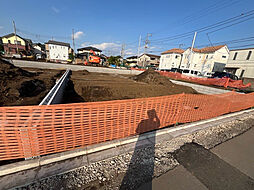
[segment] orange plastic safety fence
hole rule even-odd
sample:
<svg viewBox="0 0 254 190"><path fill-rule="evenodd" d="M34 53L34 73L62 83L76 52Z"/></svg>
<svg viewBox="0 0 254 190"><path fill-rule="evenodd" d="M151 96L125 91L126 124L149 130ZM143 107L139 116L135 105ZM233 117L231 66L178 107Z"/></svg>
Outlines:
<svg viewBox="0 0 254 190"><path fill-rule="evenodd" d="M179 80L183 80L192 82L205 85L211 85L225 87L229 87L236 88L240 89L250 87L251 85L251 83L244 85L242 80L233 80L229 78L203 78L193 77L187 76L183 74L171 72L165 72L159 71L159 72L162 76L166 76L173 79Z"/></svg>
<svg viewBox="0 0 254 190"><path fill-rule="evenodd" d="M201 95L183 94L149 98L86 103L40 106L4 107L0 107L0 160L4 160L20 158L25 158L53 153L61 152L89 145L122 138L179 123L191 122L214 117L224 114L249 108L254 106L254 93L250 94L238 94L234 92L218 95Z"/></svg>

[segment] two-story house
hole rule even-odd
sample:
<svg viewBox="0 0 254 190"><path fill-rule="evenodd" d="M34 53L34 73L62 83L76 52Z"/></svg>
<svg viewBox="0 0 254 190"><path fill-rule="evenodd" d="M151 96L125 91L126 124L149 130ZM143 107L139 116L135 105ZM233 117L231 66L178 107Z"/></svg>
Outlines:
<svg viewBox="0 0 254 190"><path fill-rule="evenodd" d="M2 36L2 40L4 51L6 56L12 56L13 54L17 54L21 53L25 55L28 55L30 52L32 48L31 43L32 45L32 41L28 39L23 38L18 35L16 35L13 33L9 34L4 36Z"/></svg>
<svg viewBox="0 0 254 190"><path fill-rule="evenodd" d="M102 66L105 61L105 57L103 56L102 55L102 50L98 49L94 47L88 46L89 47L85 47L77 49L76 60L76 64L82 64L87 60L89 53L90 55L92 50L97 56L99 56L101 59L101 63L99 64L102 64Z"/></svg>
<svg viewBox="0 0 254 190"><path fill-rule="evenodd" d="M137 65L137 61L138 57L136 56L131 56L126 58L126 63L130 66L136 66Z"/></svg>
<svg viewBox="0 0 254 190"><path fill-rule="evenodd" d="M238 49L230 50L229 57L229 58L227 62L225 70L236 75L240 78L254 78L254 48L246 48L244 49Z"/></svg>
<svg viewBox="0 0 254 190"><path fill-rule="evenodd" d="M182 60L182 55L184 51L184 50L176 48L175 48L168 50L162 53L161 54L159 68L161 70L170 70L172 68L179 68Z"/></svg>
<svg viewBox="0 0 254 190"><path fill-rule="evenodd" d="M188 48L188 49L184 51L180 68L185 69L197 71L203 73L209 73L217 71L223 71L227 62L229 55L229 51L226 45L218 45L220 46L216 46L206 47L201 49L193 48L192 54L191 52L191 48Z"/></svg>
<svg viewBox="0 0 254 190"><path fill-rule="evenodd" d="M148 67L146 66L158 67L160 62L160 56L151 54L143 53L145 54L143 54L138 57L138 61L137 65L141 67Z"/></svg>
<svg viewBox="0 0 254 190"><path fill-rule="evenodd" d="M78 53L79 54L90 53L91 50L95 52L95 54L100 56L102 51L103 50L98 49L94 47L88 46L90 47L85 47L77 49Z"/></svg>
<svg viewBox="0 0 254 190"><path fill-rule="evenodd" d="M40 43L33 43L32 47L33 45L33 54L35 55L36 59L39 59L46 58L45 45Z"/></svg>
<svg viewBox="0 0 254 190"><path fill-rule="evenodd" d="M45 44L46 54L47 56L47 60L57 62L61 62L66 63L69 58L69 51L70 45L69 43L61 42L50 40L46 43Z"/></svg>

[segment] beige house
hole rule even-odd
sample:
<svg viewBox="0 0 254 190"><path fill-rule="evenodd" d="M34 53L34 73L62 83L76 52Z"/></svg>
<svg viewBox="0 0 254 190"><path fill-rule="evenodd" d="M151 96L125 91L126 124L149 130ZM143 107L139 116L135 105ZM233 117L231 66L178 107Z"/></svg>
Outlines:
<svg viewBox="0 0 254 190"><path fill-rule="evenodd" d="M229 51L226 45L221 45L217 46L207 47L200 49L193 48L193 52L191 54L191 48L188 48L188 49L184 51L181 64L180 67L182 69L187 69L197 71L204 74L205 73L209 73L217 71L223 71L226 65L229 55Z"/></svg>
<svg viewBox="0 0 254 190"><path fill-rule="evenodd" d="M240 49L230 50L229 57L228 61L227 62L225 70L236 75L240 78L254 78L254 57L253 52L254 54L254 48L248 48L244 49Z"/></svg>
<svg viewBox="0 0 254 190"><path fill-rule="evenodd" d="M138 57L138 61L137 65L141 67L145 67L150 66L158 67L160 62L160 56L151 54L142 54L142 55Z"/></svg>
<svg viewBox="0 0 254 190"><path fill-rule="evenodd" d="M170 70L172 68L179 68L182 60L182 55L184 52L184 50L176 48L175 48L168 50L162 53L161 54L159 68L161 70Z"/></svg>

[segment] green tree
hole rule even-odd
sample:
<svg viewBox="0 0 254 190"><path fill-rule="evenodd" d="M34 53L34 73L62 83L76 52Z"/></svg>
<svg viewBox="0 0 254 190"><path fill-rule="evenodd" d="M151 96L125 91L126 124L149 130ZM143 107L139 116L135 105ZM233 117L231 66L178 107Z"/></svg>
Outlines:
<svg viewBox="0 0 254 190"><path fill-rule="evenodd" d="M122 57L118 56L110 56L108 59L109 64L111 65L115 65L119 66L121 63L120 58Z"/></svg>
<svg viewBox="0 0 254 190"><path fill-rule="evenodd" d="M74 60L74 54L73 53L69 53L69 59Z"/></svg>

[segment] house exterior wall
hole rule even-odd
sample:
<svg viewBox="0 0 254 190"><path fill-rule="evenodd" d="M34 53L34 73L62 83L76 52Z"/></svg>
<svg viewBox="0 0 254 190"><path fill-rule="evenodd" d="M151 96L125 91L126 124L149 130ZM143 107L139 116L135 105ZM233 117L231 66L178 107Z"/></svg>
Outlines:
<svg viewBox="0 0 254 190"><path fill-rule="evenodd" d="M90 53L90 50L78 50L79 55L81 53ZM101 54L102 53L98 51L95 51L94 50L95 54L100 56Z"/></svg>
<svg viewBox="0 0 254 190"><path fill-rule="evenodd" d="M68 53L69 47L65 46L58 45L52 44L48 44L48 51L47 55L49 60L60 61L67 61L68 57Z"/></svg>
<svg viewBox="0 0 254 190"><path fill-rule="evenodd" d="M15 42L16 40L15 36L10 36L12 37L3 37L2 40L4 51L6 55L9 55L18 53L17 51L17 47L19 51L26 51L27 47L26 49L26 44L25 40L24 40L18 36L17 37L17 43L18 41L17 46Z"/></svg>
<svg viewBox="0 0 254 190"><path fill-rule="evenodd" d="M145 54L141 55L138 59L138 66L145 67L149 65L159 65L160 61L160 58L158 57L159 58L155 57L151 57Z"/></svg>
<svg viewBox="0 0 254 190"><path fill-rule="evenodd" d="M227 47L225 46L220 49L214 52L209 53L205 53L193 52L191 58L190 55L190 48L186 50L183 54L183 57L181 65L181 69L188 69L198 71L202 73L208 73L218 71L223 71L229 57L229 51ZM190 56L190 63L188 66L188 62Z"/></svg>
<svg viewBox="0 0 254 190"><path fill-rule="evenodd" d="M235 70L233 73L237 75L238 77L249 78L254 78L254 48L248 48L250 49L236 50L231 50L230 52L228 61L226 65L226 71L230 71ZM251 55L249 59L247 61L247 57L249 53L250 51L251 53ZM235 60L234 59L235 53L237 53Z"/></svg>
<svg viewBox="0 0 254 190"><path fill-rule="evenodd" d="M179 68L179 67L181 63L182 55L178 53L170 53L168 54L162 54L160 58L160 62L159 67L160 70L164 69L168 69L166 70L173 68Z"/></svg>
<svg viewBox="0 0 254 190"><path fill-rule="evenodd" d="M10 44L15 44L16 39L15 36L12 36L7 38L5 37L3 37L2 40L3 44L8 44L10 40ZM21 38L17 36L17 41L21 43L17 45L25 46L26 44L26 42Z"/></svg>

